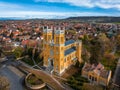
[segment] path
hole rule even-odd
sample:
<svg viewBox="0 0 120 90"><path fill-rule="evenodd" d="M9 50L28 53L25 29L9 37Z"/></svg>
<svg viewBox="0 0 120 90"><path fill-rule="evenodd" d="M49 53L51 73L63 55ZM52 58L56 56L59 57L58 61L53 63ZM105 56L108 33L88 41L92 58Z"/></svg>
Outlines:
<svg viewBox="0 0 120 90"><path fill-rule="evenodd" d="M0 75L6 76L8 79L10 83L10 90L24 90L24 86L23 88L22 83L24 75L24 74L19 71L19 70L12 66L4 66L2 67L1 67L0 71Z"/></svg>
<svg viewBox="0 0 120 90"><path fill-rule="evenodd" d="M114 90L120 90L120 58L119 58L115 72L113 79L113 82L114 88L119 88Z"/></svg>
<svg viewBox="0 0 120 90"><path fill-rule="evenodd" d="M34 74L38 77L40 78L41 76L41 79L49 85L51 86L56 90L68 90L66 89L53 77L51 76L53 75L50 75L43 71L42 70L32 69L29 67L23 66L25 65L20 65L19 68L27 71Z"/></svg>

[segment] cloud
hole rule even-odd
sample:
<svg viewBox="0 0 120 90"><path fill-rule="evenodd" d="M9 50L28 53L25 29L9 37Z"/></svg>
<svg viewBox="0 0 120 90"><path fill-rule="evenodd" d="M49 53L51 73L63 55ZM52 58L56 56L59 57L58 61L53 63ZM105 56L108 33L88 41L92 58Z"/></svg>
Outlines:
<svg viewBox="0 0 120 90"><path fill-rule="evenodd" d="M65 3L76 6L83 6L91 8L94 7L98 7L106 9L113 8L119 9L120 11L120 0L33 0L36 2L48 2L61 3Z"/></svg>
<svg viewBox="0 0 120 90"><path fill-rule="evenodd" d="M118 11L114 11L116 12L114 14L109 12L107 13L103 11L104 12L95 11L97 10L91 11L77 11L76 9L76 12L72 12L68 10L67 10L68 12L58 10L59 11L52 10L52 11L50 10L51 8L47 6L42 6L42 3L40 6L36 6L39 4L28 5L24 6L23 4L17 4L2 2L0 2L0 17L14 17L31 18L47 18L45 19L54 18L63 18L78 16L112 16L116 15L119 16L120 14ZM44 2L55 2L64 3L68 3L72 5L79 6L85 6L91 8L97 6L105 8L116 8L116 7L120 9L120 7L118 3L119 3L120 3L120 1L118 2L118 0L114 0L113 4L115 5L113 6L110 5L112 1L113 0L109 0L105 2L105 0L94 1L94 2L93 4L93 0L81 0L83 1L77 0L44 0ZM43 0L36 0L36 2L43 2ZM44 8L47 7L47 9ZM105 4L108 3L110 4ZM102 3L99 3L100 2Z"/></svg>
<svg viewBox="0 0 120 90"><path fill-rule="evenodd" d="M0 8L8 8L6 9L13 8L11 9L16 8L19 9L17 8L22 8L20 5L8 3L6 2L0 2Z"/></svg>

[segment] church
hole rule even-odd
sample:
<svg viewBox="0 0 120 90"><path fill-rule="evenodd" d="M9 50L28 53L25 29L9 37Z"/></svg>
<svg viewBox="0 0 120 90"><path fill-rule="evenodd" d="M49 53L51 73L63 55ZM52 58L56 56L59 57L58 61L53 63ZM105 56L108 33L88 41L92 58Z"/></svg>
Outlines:
<svg viewBox="0 0 120 90"><path fill-rule="evenodd" d="M82 42L80 40L74 41L76 40L67 40L66 42L65 35L65 28L63 27L58 27L44 26L43 29L43 39L44 37L43 42L43 65L51 72L53 72L57 74L58 75L60 75L65 72L65 70L75 63L78 60L81 64L81 56Z"/></svg>

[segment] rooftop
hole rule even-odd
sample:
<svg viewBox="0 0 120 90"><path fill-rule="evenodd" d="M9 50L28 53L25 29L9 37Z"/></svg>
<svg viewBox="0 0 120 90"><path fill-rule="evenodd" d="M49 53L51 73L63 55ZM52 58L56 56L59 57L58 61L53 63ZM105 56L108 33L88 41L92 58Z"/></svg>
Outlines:
<svg viewBox="0 0 120 90"><path fill-rule="evenodd" d="M101 70L100 76L104 78L108 78L110 71L106 70Z"/></svg>
<svg viewBox="0 0 120 90"><path fill-rule="evenodd" d="M93 65L86 63L85 64L83 68L84 71L88 72L92 71L98 75L104 78L108 78L110 70L109 72L109 70L105 70L103 65L100 63L97 65L91 64Z"/></svg>
<svg viewBox="0 0 120 90"><path fill-rule="evenodd" d="M75 42L75 40L69 40L65 42L65 46L66 46Z"/></svg>
<svg viewBox="0 0 120 90"><path fill-rule="evenodd" d="M65 51L65 56L77 50L75 49L77 48L73 47L68 49Z"/></svg>

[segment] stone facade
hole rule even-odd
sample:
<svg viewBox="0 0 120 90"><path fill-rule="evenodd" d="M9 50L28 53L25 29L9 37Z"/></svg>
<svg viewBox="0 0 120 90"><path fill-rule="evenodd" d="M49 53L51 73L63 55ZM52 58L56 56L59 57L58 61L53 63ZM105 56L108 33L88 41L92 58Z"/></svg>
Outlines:
<svg viewBox="0 0 120 90"><path fill-rule="evenodd" d="M65 28L61 27L49 27L47 26L43 28L43 46L44 56L43 54L44 60L44 66L55 72L59 75L61 75L65 70L66 69L70 66L77 60L80 62L81 62L81 52L82 42L80 41L70 40L66 41L65 38Z"/></svg>

